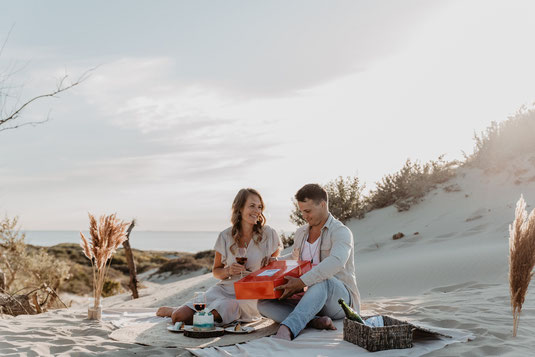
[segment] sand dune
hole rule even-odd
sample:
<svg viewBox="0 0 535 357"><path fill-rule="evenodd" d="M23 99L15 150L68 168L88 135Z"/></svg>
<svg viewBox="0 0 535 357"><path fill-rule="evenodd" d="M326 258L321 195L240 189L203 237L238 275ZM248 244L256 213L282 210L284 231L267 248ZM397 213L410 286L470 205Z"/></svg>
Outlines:
<svg viewBox="0 0 535 357"><path fill-rule="evenodd" d="M522 193L529 204L535 205L535 169L525 161L510 163L518 169L488 175L476 169L461 169L457 177L428 194L422 202L405 212L397 212L394 206L370 212L365 219L352 221L348 224L356 238L356 265L358 282L362 297L364 314L379 313L443 328L455 328L469 331L475 335L474 341L450 345L427 356L531 356L535 342L535 295L532 288L528 291L516 339L512 337L512 319L509 301L508 274L508 226L513 220L515 203ZM115 327L107 322L91 322L84 320L85 311L79 307L32 316L6 317L0 320L0 355L47 355L103 353L113 355L140 353L154 355L188 354L182 350L151 347L121 343L108 338ZM216 280L208 274L162 285L146 281L147 288L142 290L140 299L132 300L125 294L104 299L104 308L144 308L165 305L179 305L192 297L194 291L203 290L214 284ZM393 240L392 235L401 231L405 236L398 240ZM336 352L327 350L317 352L330 356Z"/></svg>

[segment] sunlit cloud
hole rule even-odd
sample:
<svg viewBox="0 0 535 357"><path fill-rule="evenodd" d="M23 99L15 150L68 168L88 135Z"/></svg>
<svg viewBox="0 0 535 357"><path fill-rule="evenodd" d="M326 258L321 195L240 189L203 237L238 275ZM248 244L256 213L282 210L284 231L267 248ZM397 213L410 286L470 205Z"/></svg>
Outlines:
<svg viewBox="0 0 535 357"><path fill-rule="evenodd" d="M219 229L227 223L229 205L238 188L252 186L264 193L271 225L287 228L292 195L304 182L324 183L340 175L357 175L370 186L383 175L397 170L408 157L425 161L446 153L448 158L459 158L462 150L471 150L473 130L482 130L491 120L502 120L520 106L535 99L533 88L535 53L528 44L535 27L529 17L530 2L501 3L448 1L380 2L347 1L333 7L320 2L247 3L238 11L225 5L213 5L226 16L212 17L199 2L180 3L159 18L159 31L124 20L120 33L109 30L117 25L118 5L110 4L99 29L92 24L79 24L94 31L72 39L68 47L46 38L28 36L26 47L13 53L40 59L38 68L28 66L26 96L46 90L65 72L75 76L98 65L88 80L68 94L25 113L25 120L42 118L53 106L52 121L42 126L1 136L1 143L10 153L0 156L0 208L26 215L31 228L76 227L88 210L113 211L140 218L148 229ZM159 11L162 5L156 4L147 11Z"/></svg>

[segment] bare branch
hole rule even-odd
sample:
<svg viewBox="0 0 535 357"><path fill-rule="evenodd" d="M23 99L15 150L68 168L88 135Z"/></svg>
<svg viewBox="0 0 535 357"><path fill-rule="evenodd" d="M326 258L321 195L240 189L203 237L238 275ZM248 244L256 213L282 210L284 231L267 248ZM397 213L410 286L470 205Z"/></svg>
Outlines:
<svg viewBox="0 0 535 357"><path fill-rule="evenodd" d="M0 132L3 131L12 129L16 129L20 127L28 125L35 126L49 121L50 119L48 116L47 117L45 120L34 122L28 122L24 123L14 126L4 128L0 128Z"/></svg>
<svg viewBox="0 0 535 357"><path fill-rule="evenodd" d="M13 24L8 32L8 33L4 41L0 47L0 56L1 56L5 47L7 43L11 33L15 25L16 24Z"/></svg>
<svg viewBox="0 0 535 357"><path fill-rule="evenodd" d="M10 121L17 119L22 111L28 106L32 103L41 99L49 97L55 97L59 94L68 90L78 85L84 81L89 77L91 72L95 70L98 67L94 67L85 72L74 82L70 84L65 86L64 84L69 75L63 76L60 80L55 91L51 92L34 97L24 103L16 109L4 119L0 119L0 126L1 126ZM20 124L15 126L4 128L0 128L0 131L19 128L19 127L27 125L36 125L41 124L48 121L50 117L46 117L48 118L42 121L32 122L28 122Z"/></svg>

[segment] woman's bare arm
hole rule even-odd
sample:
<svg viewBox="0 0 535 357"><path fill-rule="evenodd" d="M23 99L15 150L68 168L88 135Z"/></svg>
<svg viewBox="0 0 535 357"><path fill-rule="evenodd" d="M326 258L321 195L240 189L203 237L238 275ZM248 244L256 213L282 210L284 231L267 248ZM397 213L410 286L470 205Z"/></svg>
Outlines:
<svg viewBox="0 0 535 357"><path fill-rule="evenodd" d="M215 254L213 267L212 271L215 278L222 280L226 279L233 275L236 275L245 270L245 267L239 264L235 263L229 266L225 267L221 260L222 260L221 254L216 251Z"/></svg>

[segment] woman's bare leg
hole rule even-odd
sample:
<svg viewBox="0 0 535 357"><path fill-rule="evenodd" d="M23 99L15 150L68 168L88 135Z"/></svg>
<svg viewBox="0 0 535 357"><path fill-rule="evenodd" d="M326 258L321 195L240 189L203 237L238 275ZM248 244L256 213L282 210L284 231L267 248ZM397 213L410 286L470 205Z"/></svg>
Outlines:
<svg viewBox="0 0 535 357"><path fill-rule="evenodd" d="M189 325L193 324L193 316L195 312L194 310L186 306L182 306L174 311L171 316L173 324L180 321L180 322L184 322L184 324Z"/></svg>
<svg viewBox="0 0 535 357"><path fill-rule="evenodd" d="M172 314L175 309L176 308L169 307L163 306L165 307L161 307L157 310L156 315L162 317L171 317Z"/></svg>
<svg viewBox="0 0 535 357"><path fill-rule="evenodd" d="M182 321L189 325L193 323L193 316L195 311L186 306L177 309L170 307L160 307L155 315L162 317L172 317L172 322L174 323L178 321ZM219 323L223 321L220 315L214 308L211 312L214 316L214 321Z"/></svg>

